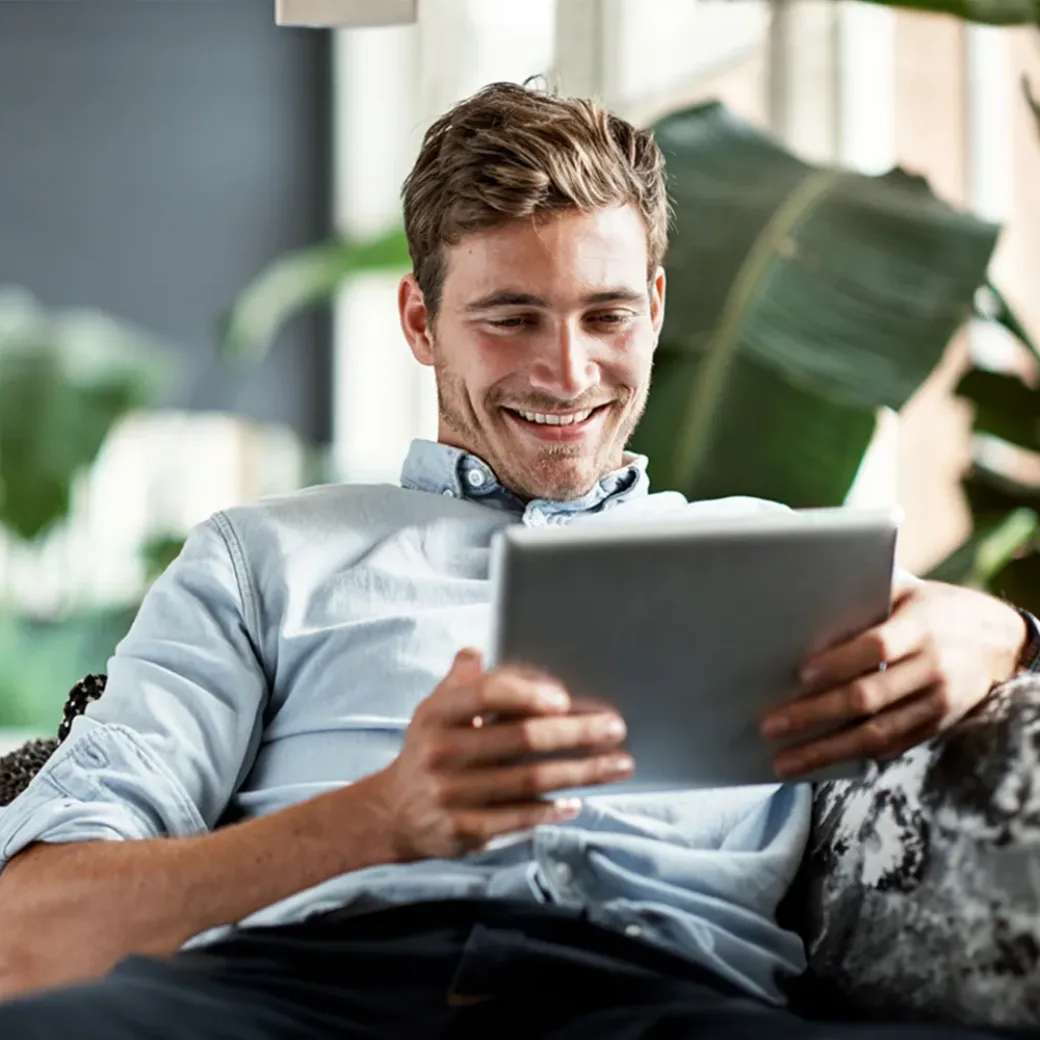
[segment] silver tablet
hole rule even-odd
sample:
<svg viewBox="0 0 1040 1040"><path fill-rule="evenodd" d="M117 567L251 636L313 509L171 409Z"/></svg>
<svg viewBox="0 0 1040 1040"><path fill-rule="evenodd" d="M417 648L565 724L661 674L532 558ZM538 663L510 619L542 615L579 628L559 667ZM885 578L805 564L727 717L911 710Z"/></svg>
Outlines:
<svg viewBox="0 0 1040 1040"><path fill-rule="evenodd" d="M889 614L898 521L896 513L830 509L706 520L691 517L665 523L581 523L553 529L510 528L497 537L493 551L494 604L491 661L531 664L558 677L576 697L610 701L629 726L626 746L637 763L633 779L594 790L599 793L777 783L770 761L778 746L759 736L758 721L766 709L798 695L797 669L808 654L881 622ZM807 780L859 775L863 764L850 763L813 774Z"/></svg>

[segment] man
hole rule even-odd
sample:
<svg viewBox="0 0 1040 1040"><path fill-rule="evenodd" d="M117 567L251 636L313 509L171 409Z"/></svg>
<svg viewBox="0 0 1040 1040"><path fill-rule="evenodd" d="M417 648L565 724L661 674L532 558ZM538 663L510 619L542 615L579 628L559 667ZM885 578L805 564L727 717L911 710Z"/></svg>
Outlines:
<svg viewBox="0 0 1040 1040"><path fill-rule="evenodd" d="M609 783L632 773L617 715L571 713L567 692L550 678L512 669L484 670L479 652L488 631L488 544L506 524L580 523L773 508L747 499L689 505L676 494L649 495L643 461L624 452L644 405L664 307L667 204L662 157L649 136L591 104L497 84L457 107L431 127L403 194L414 271L399 286L400 321L416 359L436 369L440 406L439 442L414 445L399 487L324 487L217 515L194 531L179 559L155 585L110 665L109 687L27 791L0 816L0 1036L200 1038L512 1036L852 1035L859 1029L806 1023L783 1010L782 980L804 969L801 941L775 923L775 910L798 866L810 819L806 785L610 798ZM764 739L828 720L869 717L849 732L776 757L781 778L852 754L895 755L961 716L1020 667L1029 625L1013 608L970 590L901 580L892 620L809 663L804 680L811 696L764 721ZM554 791L600 783L605 795L581 803L553 798ZM562 752L549 761L518 761L530 751Z"/></svg>

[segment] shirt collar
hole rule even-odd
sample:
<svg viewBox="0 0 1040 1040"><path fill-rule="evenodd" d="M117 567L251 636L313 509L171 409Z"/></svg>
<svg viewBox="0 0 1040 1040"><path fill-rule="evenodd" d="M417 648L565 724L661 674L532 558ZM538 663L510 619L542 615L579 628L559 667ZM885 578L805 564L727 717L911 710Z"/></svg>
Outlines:
<svg viewBox="0 0 1040 1040"><path fill-rule="evenodd" d="M501 485L491 468L481 459L458 448L418 438L412 444L402 470L401 484L404 488L472 501L520 513L534 509L545 516L557 515L562 521L575 514L599 512L629 499L647 496L649 489L649 482L646 471L647 459L640 455L627 454L624 466L602 477L587 494L577 499L566 501L540 500L526 504L516 495Z"/></svg>

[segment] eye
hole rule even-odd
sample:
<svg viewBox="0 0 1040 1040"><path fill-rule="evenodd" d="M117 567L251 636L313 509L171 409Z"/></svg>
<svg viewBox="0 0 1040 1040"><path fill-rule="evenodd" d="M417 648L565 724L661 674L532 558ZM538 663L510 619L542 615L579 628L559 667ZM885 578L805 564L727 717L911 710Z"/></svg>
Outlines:
<svg viewBox="0 0 1040 1040"><path fill-rule="evenodd" d="M531 323L529 319L523 316L513 316L505 318L489 319L488 324L495 328L506 330L510 330L519 329Z"/></svg>
<svg viewBox="0 0 1040 1040"><path fill-rule="evenodd" d="M602 326L609 327L618 327L623 325L630 321L632 317L630 313L622 311L616 311L612 312L604 312L591 316L591 321Z"/></svg>

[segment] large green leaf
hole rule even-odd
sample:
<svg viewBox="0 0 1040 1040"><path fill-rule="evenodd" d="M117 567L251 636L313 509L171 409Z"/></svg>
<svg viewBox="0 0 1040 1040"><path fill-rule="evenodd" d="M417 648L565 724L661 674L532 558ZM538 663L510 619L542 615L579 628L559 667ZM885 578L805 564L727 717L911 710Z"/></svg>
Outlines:
<svg viewBox="0 0 1040 1040"><path fill-rule="evenodd" d="M394 229L380 237L362 242L335 241L318 244L285 254L274 261L238 296L224 322L221 351L229 359L254 359L265 352L281 327L303 309L330 301L350 277L367 272L397 272L409 270L410 258L406 239L401 229Z"/></svg>
<svg viewBox="0 0 1040 1040"><path fill-rule="evenodd" d="M1027 386L1017 376L979 369L972 369L961 378L956 391L958 395L972 402L975 407L974 432L995 437L1021 447L1035 450L1040 449L1040 391Z"/></svg>
<svg viewBox="0 0 1040 1040"><path fill-rule="evenodd" d="M1040 19L1040 3L1036 0L868 0L876 4L925 12L946 13L970 21L997 25L1029 24Z"/></svg>
<svg viewBox="0 0 1040 1040"><path fill-rule="evenodd" d="M25 292L10 290L0 294L0 523L27 540L35 537L67 514L74 478L94 461L110 429L123 415L150 402L161 383L165 371L155 342L143 332L94 312L46 313Z"/></svg>
<svg viewBox="0 0 1040 1040"><path fill-rule="evenodd" d="M878 407L900 408L934 369L951 336L969 312L995 242L997 227L955 211L935 197L924 181L897 170L881 178L812 167L714 103L671 114L656 125L656 135L667 157L676 221L666 265L669 278L668 306L650 404L634 445L651 456L653 481L699 498L737 492L779 498L795 506L840 504L844 499L873 432Z"/></svg>

